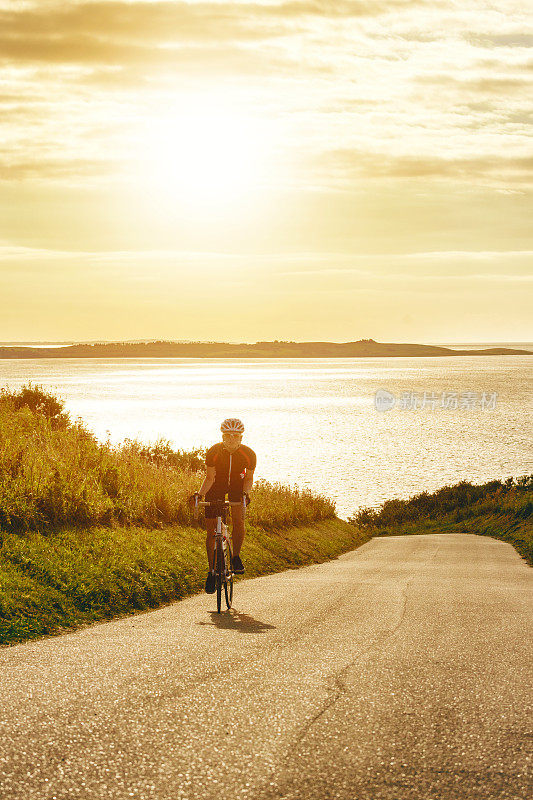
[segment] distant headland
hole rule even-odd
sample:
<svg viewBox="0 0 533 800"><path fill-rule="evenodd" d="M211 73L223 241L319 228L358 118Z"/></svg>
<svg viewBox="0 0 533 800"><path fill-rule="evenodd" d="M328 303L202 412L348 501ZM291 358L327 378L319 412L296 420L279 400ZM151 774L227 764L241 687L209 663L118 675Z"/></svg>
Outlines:
<svg viewBox="0 0 533 800"><path fill-rule="evenodd" d="M380 343L370 338L345 343L323 342L264 341L253 343L194 342L153 341L145 342L114 342L70 345L58 347L34 347L10 346L0 347L0 359L87 358L170 358L174 357L211 358L312 358L423 357L483 356L488 355L533 355L533 351L500 347L487 349L459 350L441 346L400 343Z"/></svg>

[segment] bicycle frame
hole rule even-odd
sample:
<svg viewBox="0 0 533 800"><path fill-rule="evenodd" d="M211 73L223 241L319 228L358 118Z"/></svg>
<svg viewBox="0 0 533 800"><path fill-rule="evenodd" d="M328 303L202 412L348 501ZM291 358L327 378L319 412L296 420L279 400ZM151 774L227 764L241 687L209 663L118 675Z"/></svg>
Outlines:
<svg viewBox="0 0 533 800"><path fill-rule="evenodd" d="M245 513L246 507L244 497L242 503L223 500L212 503L205 501L196 502L194 508L196 518L198 517L198 506L215 506L218 512L216 518L214 557L215 582L217 598L217 612L221 611L222 586L224 588L227 609L231 607L233 595L233 580L234 576L232 564L232 545L231 534L226 523L223 519L226 510L231 506L242 505Z"/></svg>

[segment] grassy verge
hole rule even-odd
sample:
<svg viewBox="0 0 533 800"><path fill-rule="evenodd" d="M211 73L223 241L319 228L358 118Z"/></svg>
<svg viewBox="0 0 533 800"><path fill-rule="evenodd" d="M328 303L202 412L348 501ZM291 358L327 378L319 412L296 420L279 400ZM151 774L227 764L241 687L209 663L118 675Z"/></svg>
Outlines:
<svg viewBox="0 0 533 800"><path fill-rule="evenodd" d="M482 485L476 485L463 481L453 486L446 486L431 494L424 492L405 500L394 499L386 502L378 509L362 509L349 520L358 530L365 531L371 536L386 535L424 534L434 532L467 533L490 536L511 543L520 554L533 566L533 475L517 478L509 478L504 481L495 480Z"/></svg>
<svg viewBox="0 0 533 800"><path fill-rule="evenodd" d="M198 527L166 526L162 529L99 527L80 531L66 529L47 536L34 532L16 536L6 536L0 551L0 643L7 644L61 632L89 623L156 607L202 590L206 573L205 532ZM257 576L327 560L362 544L371 537L335 517L325 520L273 530L248 526L243 552L248 577Z"/></svg>

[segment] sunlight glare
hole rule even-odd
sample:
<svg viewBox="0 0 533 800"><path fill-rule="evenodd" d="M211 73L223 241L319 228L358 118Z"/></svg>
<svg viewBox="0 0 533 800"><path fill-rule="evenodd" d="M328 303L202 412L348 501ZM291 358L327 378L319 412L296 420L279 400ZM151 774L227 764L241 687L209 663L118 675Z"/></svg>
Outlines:
<svg viewBox="0 0 533 800"><path fill-rule="evenodd" d="M249 200L261 190L271 145L266 134L266 126L258 120L223 107L210 104L208 108L191 107L148 120L144 127L139 161L146 186L166 201L179 204L192 209L220 211Z"/></svg>

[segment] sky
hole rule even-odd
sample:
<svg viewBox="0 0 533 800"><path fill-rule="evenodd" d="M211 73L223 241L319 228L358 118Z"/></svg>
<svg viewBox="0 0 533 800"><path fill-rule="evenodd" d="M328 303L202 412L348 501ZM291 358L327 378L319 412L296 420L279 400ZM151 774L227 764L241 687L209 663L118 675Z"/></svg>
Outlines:
<svg viewBox="0 0 533 800"><path fill-rule="evenodd" d="M530 126L533 103L533 16L524 0L367 0L169 1L0 0L0 341L37 341L153 339L234 341L283 340L466 342L530 340L533 275L533 155Z"/></svg>

